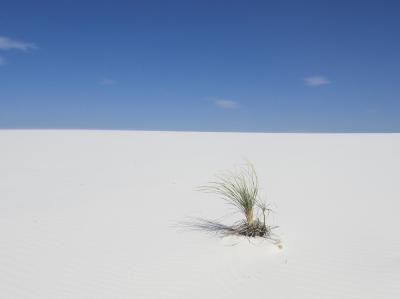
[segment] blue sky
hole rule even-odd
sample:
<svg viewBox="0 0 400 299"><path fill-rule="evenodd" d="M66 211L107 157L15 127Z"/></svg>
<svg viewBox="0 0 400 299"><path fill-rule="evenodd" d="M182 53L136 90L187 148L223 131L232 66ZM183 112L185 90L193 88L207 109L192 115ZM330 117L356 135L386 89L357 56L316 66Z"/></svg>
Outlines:
<svg viewBox="0 0 400 299"><path fill-rule="evenodd" d="M400 132L400 1L394 1L187 1L15 1L0 2L0 128L67 128L213 131L300 132Z"/></svg>

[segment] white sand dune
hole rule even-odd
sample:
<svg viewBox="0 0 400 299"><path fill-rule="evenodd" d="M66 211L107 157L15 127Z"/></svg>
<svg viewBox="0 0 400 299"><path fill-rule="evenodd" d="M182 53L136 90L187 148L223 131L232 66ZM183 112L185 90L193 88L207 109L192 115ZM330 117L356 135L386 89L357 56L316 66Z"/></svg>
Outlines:
<svg viewBox="0 0 400 299"><path fill-rule="evenodd" d="M118 298L216 298L317 298L400 298L400 134L265 134L87 131L27 131L2 130L0 137L0 298L11 299ZM271 220L277 225L284 245L282 250L264 241L249 242L245 239L221 239L202 233L179 230L174 224L190 216L214 219L232 212L217 197L197 192L196 187L208 181L218 171L230 169L244 159L250 160L256 167L263 193L274 205L276 212Z"/></svg>

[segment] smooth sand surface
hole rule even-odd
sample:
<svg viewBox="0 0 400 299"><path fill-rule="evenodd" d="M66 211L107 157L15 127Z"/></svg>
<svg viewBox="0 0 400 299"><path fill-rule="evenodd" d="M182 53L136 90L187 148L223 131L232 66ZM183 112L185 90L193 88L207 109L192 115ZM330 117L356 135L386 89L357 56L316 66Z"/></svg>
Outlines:
<svg viewBox="0 0 400 299"><path fill-rule="evenodd" d="M40 299L199 298L302 298L306 299L345 298L400 298L400 134L261 134L239 133L196 133L113 131L1 130L0 136L0 299ZM205 217L213 219L229 214L233 211L215 196L198 192L196 188L210 180L217 173L242 163L246 159L251 160L259 174L262 196L272 203L276 212L270 220L272 224L278 225L283 244L283 250L263 240L250 241L240 238L220 238L196 232L182 230L176 223L190 217ZM228 223L237 216L223 218Z"/></svg>

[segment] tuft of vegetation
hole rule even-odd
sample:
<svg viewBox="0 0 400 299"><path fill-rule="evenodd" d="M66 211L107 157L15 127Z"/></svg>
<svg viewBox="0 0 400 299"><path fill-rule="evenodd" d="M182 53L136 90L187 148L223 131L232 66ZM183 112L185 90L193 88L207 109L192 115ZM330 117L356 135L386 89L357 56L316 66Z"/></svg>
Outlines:
<svg viewBox="0 0 400 299"><path fill-rule="evenodd" d="M268 205L259 199L259 181L255 170L252 164L248 163L246 165L235 171L217 175L215 180L210 182L206 185L200 187L199 191L215 194L224 200L228 204L232 206L243 215L243 219L231 225L226 225L216 221L198 218L191 222L186 222L186 225L194 229L218 233L224 235L242 235L248 237L263 237L275 241L273 231L276 227L267 224L267 218L272 211Z"/></svg>

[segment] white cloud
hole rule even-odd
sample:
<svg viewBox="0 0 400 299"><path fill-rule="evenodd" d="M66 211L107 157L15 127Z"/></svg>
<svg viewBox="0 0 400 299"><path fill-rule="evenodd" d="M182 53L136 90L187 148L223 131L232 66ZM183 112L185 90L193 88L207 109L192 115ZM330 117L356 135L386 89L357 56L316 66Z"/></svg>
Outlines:
<svg viewBox="0 0 400 299"><path fill-rule="evenodd" d="M305 84L309 86L320 86L330 84L331 82L329 79L323 76L319 76L319 75L317 76L312 76L304 78Z"/></svg>
<svg viewBox="0 0 400 299"><path fill-rule="evenodd" d="M107 78L103 78L101 81L102 86L103 85L108 85L106 86L113 85L117 82L115 80Z"/></svg>
<svg viewBox="0 0 400 299"><path fill-rule="evenodd" d="M6 60L1 56L0 57L0 66L3 65L7 64L6 63Z"/></svg>
<svg viewBox="0 0 400 299"><path fill-rule="evenodd" d="M12 39L7 37L1 36L0 37L0 50L17 50L26 51L37 48L34 43L28 43Z"/></svg>
<svg viewBox="0 0 400 299"><path fill-rule="evenodd" d="M240 107L239 103L231 100L217 99L214 102L214 104L221 108L226 109L235 109Z"/></svg>

